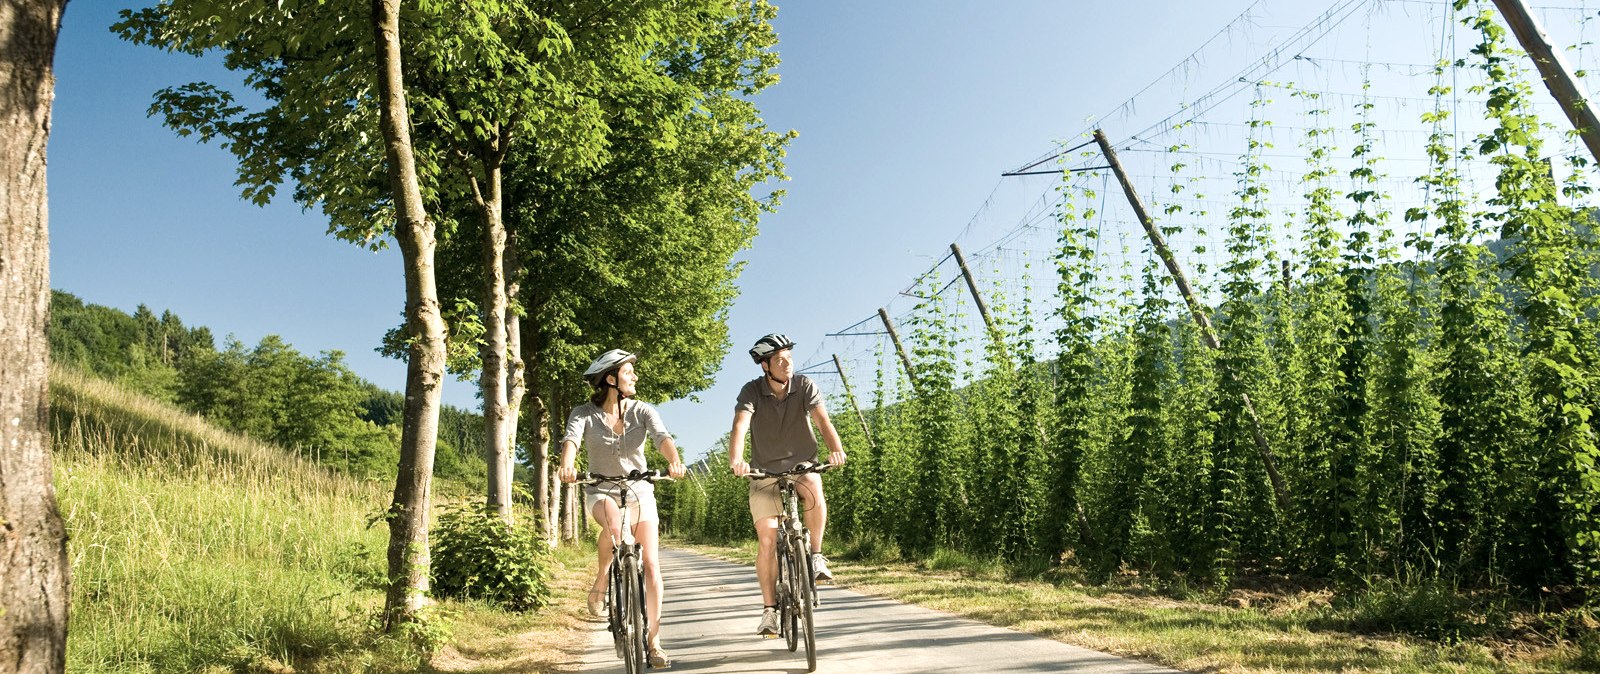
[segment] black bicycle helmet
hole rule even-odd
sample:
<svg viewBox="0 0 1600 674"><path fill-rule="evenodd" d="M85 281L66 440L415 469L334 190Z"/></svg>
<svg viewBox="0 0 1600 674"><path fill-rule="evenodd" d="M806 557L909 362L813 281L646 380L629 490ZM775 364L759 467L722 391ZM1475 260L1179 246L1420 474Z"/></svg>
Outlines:
<svg viewBox="0 0 1600 674"><path fill-rule="evenodd" d="M593 386L598 388L602 385L605 375L621 367L623 364L637 361L636 355L621 349L613 349L603 353L595 359L583 373L584 378Z"/></svg>
<svg viewBox="0 0 1600 674"><path fill-rule="evenodd" d="M758 364L762 363L774 353L784 349L789 349L795 346L794 342L785 335L777 333L773 333L760 338L749 351L754 362Z"/></svg>

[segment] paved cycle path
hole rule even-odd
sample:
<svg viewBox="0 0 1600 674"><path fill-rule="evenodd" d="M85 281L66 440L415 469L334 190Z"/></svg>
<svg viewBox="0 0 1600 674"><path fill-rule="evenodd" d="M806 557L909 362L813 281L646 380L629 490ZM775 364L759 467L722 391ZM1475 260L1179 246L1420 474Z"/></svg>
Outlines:
<svg viewBox="0 0 1600 674"><path fill-rule="evenodd" d="M820 606L816 609L818 662L817 673L885 673L978 672L985 674L1036 672L1069 672L1083 674L1177 674L1170 670L906 604L826 585L819 587ZM661 551L666 593L663 643L675 661L668 673L805 673L804 644L792 654L783 639L766 639L753 634L759 619L760 596L753 568L665 547ZM582 672L621 672L623 668L604 623L593 623L590 645L583 659Z"/></svg>

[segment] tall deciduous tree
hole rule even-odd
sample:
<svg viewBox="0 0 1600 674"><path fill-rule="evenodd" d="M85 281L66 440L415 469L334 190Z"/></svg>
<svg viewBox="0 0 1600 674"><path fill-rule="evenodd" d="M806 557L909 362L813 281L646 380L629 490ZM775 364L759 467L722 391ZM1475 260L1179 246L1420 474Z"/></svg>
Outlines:
<svg viewBox="0 0 1600 674"><path fill-rule="evenodd" d="M656 400L685 396L708 386L729 344L725 313L736 293L733 283L741 268L732 257L751 242L760 216L776 207L782 192L761 189L766 182L783 179L783 150L793 134L768 130L751 98L776 80L774 9L763 0L712 0L695 12L679 7L656 42L637 46L649 59L613 55L608 76L592 92L605 111L605 161L588 165L559 160L560 147L531 142L513 153L507 173L507 228L517 234L521 268L521 349L531 401L527 423L530 465L538 472L547 471L550 417L563 418L566 404L583 398L579 373L598 351L619 347L639 352L646 375L641 382L641 398ZM541 478L536 493L542 505L550 503ZM591 49L575 34L576 50Z"/></svg>
<svg viewBox="0 0 1600 674"><path fill-rule="evenodd" d="M5 209L0 228L0 383L0 488L0 672L36 674L65 670L69 570L64 527L55 502L47 430L48 352L45 330L48 321L49 291L46 156L53 91L53 58L65 0L5 0L0 5L0 165L6 168L0 179L0 205Z"/></svg>
<svg viewBox="0 0 1600 674"><path fill-rule="evenodd" d="M399 1L243 4L205 0L175 0L125 13L115 28L125 39L195 55L221 50L228 68L244 73L244 83L267 101L265 109L251 112L224 89L202 82L160 91L151 113L160 113L180 135L198 134L202 140L218 139L239 158L239 182L247 199L265 205L285 180L295 181L294 199L307 207L320 206L330 219L330 232L353 243L380 247L392 235L402 252L406 290L407 389L398 478L390 512L389 581L385 614L387 626L414 618L426 601L428 582L427 522L445 351L445 327L438 299L433 261L437 226L428 217L425 200L434 194L439 152L431 144L414 142L405 91ZM454 8L430 6L408 9L406 27L419 29L473 17Z"/></svg>
<svg viewBox="0 0 1600 674"><path fill-rule="evenodd" d="M425 604L430 572L428 536L432 465L435 451L442 378L445 364L444 325L440 313L433 265L435 234L424 207L414 153L402 71L399 0L372 0L372 20L377 58L380 123L396 219L395 235L403 254L405 270L407 334L410 350L408 361L407 392L399 471L389 515L391 533L388 550L389 581L386 593L385 620L387 625L414 618Z"/></svg>
<svg viewBox="0 0 1600 674"><path fill-rule="evenodd" d="M506 172L519 172L541 181L558 181L569 172L606 164L619 143L669 147L676 142L676 126L705 92L672 76L666 62L683 49L714 51L702 43L708 30L735 5L717 0L658 0L615 7L606 3L584 2L534 9L531 3L507 1L478 4L482 19L432 33L416 51L422 57L413 86L419 95L418 107L428 112L420 125L448 141L447 164L456 174L442 184L461 192L443 203L466 206L454 219L477 226L479 237L459 237L447 254L475 273L458 275L449 292L453 296L477 298L474 319L482 322L475 357L454 366L457 371L478 371L488 440L489 505L509 518L513 443L524 385L515 381L525 373L513 372L512 361L522 361L512 285L521 290L525 267L519 255L507 255L511 237L526 238L527 218L507 223ZM618 128L638 121L651 125L658 132L650 138L617 138Z"/></svg>

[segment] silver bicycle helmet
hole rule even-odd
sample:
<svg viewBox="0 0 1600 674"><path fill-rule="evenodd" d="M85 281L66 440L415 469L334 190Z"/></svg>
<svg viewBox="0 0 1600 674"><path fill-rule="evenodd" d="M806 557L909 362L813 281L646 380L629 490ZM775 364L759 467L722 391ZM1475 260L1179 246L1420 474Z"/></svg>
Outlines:
<svg viewBox="0 0 1600 674"><path fill-rule="evenodd" d="M760 338L749 351L754 362L759 364L778 351L795 347L795 342L791 340L785 335L777 333L773 333Z"/></svg>
<svg viewBox="0 0 1600 674"><path fill-rule="evenodd" d="M592 362L582 375L593 386L598 388L601 384L604 376L626 363L637 361L636 355L621 349L613 349L603 353Z"/></svg>

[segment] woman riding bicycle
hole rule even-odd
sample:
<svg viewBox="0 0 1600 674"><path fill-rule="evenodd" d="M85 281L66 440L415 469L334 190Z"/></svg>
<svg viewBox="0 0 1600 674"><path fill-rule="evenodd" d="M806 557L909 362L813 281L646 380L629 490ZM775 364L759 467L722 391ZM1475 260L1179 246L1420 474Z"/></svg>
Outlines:
<svg viewBox="0 0 1600 674"><path fill-rule="evenodd" d="M559 478L569 484L578 478L573 464L579 442L586 448L589 470L594 473L620 476L647 469L644 448L647 436L669 463L669 475L680 479L686 470L658 412L650 404L632 400L637 391L636 356L618 348L602 353L583 374L594 389L589 402L572 410L561 445L562 449ZM650 665L655 668L670 667L670 659L659 643L660 614L664 595L658 561L658 517L653 485L648 482L634 482L627 500L633 536L640 546L644 574ZM598 569L586 603L589 613L596 619L605 615L604 597L612 551L611 541L621 540L621 514L618 507L621 486L611 484L586 487L586 509L600 527L598 539Z"/></svg>

